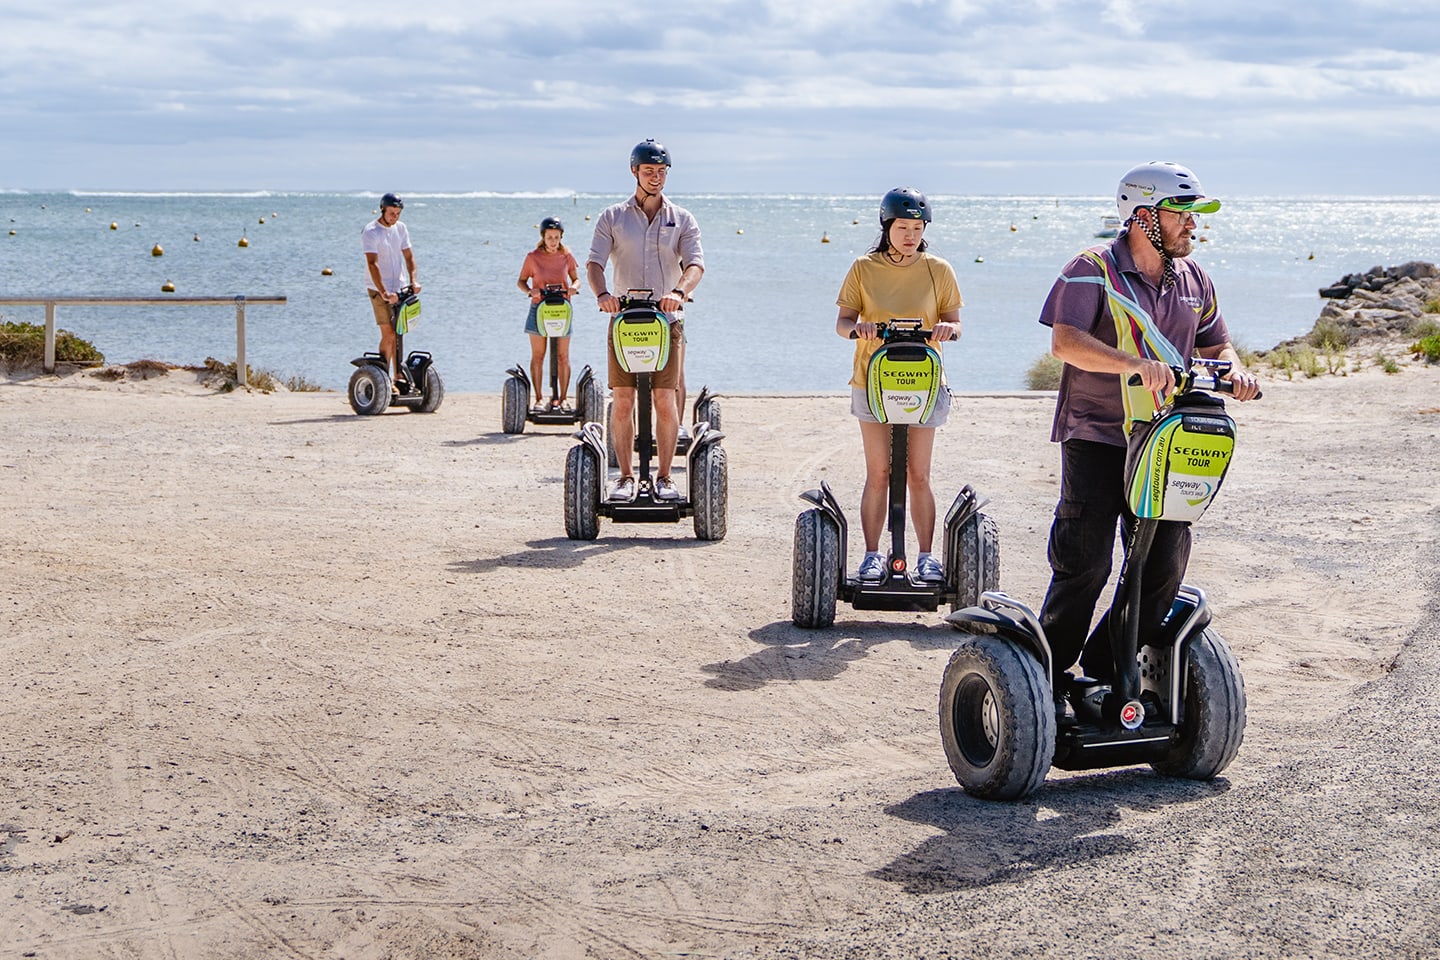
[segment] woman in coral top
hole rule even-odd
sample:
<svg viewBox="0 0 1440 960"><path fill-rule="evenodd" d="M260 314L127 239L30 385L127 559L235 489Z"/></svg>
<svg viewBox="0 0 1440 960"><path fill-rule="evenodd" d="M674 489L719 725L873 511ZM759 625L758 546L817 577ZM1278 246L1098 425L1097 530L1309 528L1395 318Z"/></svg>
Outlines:
<svg viewBox="0 0 1440 960"><path fill-rule="evenodd" d="M563 286L567 301L578 291L578 265L570 250L563 242L564 225L556 217L545 217L540 224L541 241L526 255L516 286L529 297L531 302L525 327L531 342L530 379L535 391L535 405L532 412L540 413L546 410L543 394L543 370L547 339L542 335L537 322L537 313L544 287L551 284ZM557 339L557 379L561 396L550 398L549 408L564 408L570 378L569 335Z"/></svg>

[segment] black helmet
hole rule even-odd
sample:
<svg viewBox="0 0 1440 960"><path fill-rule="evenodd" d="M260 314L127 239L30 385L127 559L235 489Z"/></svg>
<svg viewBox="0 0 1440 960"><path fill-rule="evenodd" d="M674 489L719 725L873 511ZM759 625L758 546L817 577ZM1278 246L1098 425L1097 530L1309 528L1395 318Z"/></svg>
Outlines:
<svg viewBox="0 0 1440 960"><path fill-rule="evenodd" d="M912 188L894 188L887 192L882 199L880 207L880 219L882 223L896 219L917 219L927 223L931 222L931 213L926 196Z"/></svg>
<svg viewBox="0 0 1440 960"><path fill-rule="evenodd" d="M666 148L652 139L647 139L633 147L630 157L630 165L632 170L642 164L662 164L668 168L672 165L670 156Z"/></svg>
<svg viewBox="0 0 1440 960"><path fill-rule="evenodd" d="M552 216L547 216L540 221L539 228L542 235L546 230L553 229L559 230L563 235L564 231L563 223L557 218Z"/></svg>
<svg viewBox="0 0 1440 960"><path fill-rule="evenodd" d="M403 201L396 194L387 192L381 199L380 205L381 209L388 207L395 207L403 210L404 206Z"/></svg>

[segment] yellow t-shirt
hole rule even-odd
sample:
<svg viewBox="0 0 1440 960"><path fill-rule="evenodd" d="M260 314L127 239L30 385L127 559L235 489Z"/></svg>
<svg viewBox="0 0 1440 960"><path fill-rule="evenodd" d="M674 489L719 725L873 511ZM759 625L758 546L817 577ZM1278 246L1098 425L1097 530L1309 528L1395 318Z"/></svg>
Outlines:
<svg viewBox="0 0 1440 960"><path fill-rule="evenodd" d="M960 309L963 303L953 268L943 259L922 252L919 259L906 266L898 266L888 261L883 253L872 253L854 260L846 276L837 299L838 306L858 311L862 321L884 323L894 319L922 319L924 329L933 329L942 313ZM858 340L856 347L850 387L865 388L869 359L883 342Z"/></svg>

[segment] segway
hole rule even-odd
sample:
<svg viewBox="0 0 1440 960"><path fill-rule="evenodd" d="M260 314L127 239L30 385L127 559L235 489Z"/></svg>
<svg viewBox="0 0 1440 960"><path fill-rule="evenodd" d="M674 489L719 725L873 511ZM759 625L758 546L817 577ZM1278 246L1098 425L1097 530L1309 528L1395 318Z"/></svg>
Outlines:
<svg viewBox="0 0 1440 960"><path fill-rule="evenodd" d="M1101 643L1113 656L1115 675L1110 683L1067 673L1055 690L1052 651L1036 613L1001 592L985 592L978 605L951 613L946 620L966 635L948 663L940 690L940 724L944 752L959 783L970 795L997 800L1023 799L1039 788L1051 766L1072 770L1148 763L1162 775L1201 780L1217 777L1236 756L1243 737L1247 711L1243 680L1234 653L1213 627L1205 591L1184 583L1156 636L1139 637L1140 577L1159 521L1197 521L1217 494L1234 451L1235 425L1217 393L1229 393L1228 364L1199 362L1202 372L1175 367L1176 388L1148 423L1136 422L1130 434L1126 468L1127 507L1133 519L1112 606L1086 644Z"/></svg>
<svg viewBox="0 0 1440 960"><path fill-rule="evenodd" d="M692 441L685 457L686 492L676 501L656 498L649 464L655 449L652 421L652 375L666 366L670 351L670 325L649 290L632 290L620 300L621 309L611 325L612 342L621 368L636 375L639 466L636 497L629 501L612 501L602 496L602 485L607 478L607 432L600 422L587 421L575 435L578 441L568 452L565 473L565 527L569 539L594 540L598 535L601 516L618 523L673 523L692 516L695 536L702 540L721 540L727 532L728 468L722 433L708 422L698 419L691 429ZM703 390L706 410L713 410L718 420L718 404ZM703 405L697 400L697 413Z"/></svg>
<svg viewBox="0 0 1440 960"><path fill-rule="evenodd" d="M577 405L573 407L558 407L536 412L531 409L529 401L534 386L522 363L506 370L508 376L502 389L502 429L505 434L522 434L526 423L571 425L599 419L604 403L604 390L588 364L584 367L576 381ZM550 397L560 397L558 362L559 339L571 334L572 305L565 295L566 288L559 284L550 284L543 287L536 318L541 335L549 341Z"/></svg>
<svg viewBox="0 0 1440 960"><path fill-rule="evenodd" d="M392 381L389 361L378 352L368 352L350 362L358 369L351 376L347 390L349 402L356 414L363 415L383 414L393 404L418 412L431 413L439 408L444 398L444 385L430 352L412 351L407 357L404 352L404 335L417 325L421 310L419 297L409 285L400 289L397 302L392 305L391 319L396 335L395 357L405 357L404 362L399 364L397 377Z"/></svg>
<svg viewBox="0 0 1440 960"><path fill-rule="evenodd" d="M920 581L910 578L905 546L909 425L926 423L943 386L940 354L928 341L929 334L916 320L894 320L878 326L883 343L871 358L866 375L870 408L878 421L891 424L888 525L892 537L884 575L877 584L847 577L848 523L841 506L826 482L800 496L814 506L797 516L792 553L792 623L808 629L832 626L838 598L857 610L934 611L947 602L954 609L976 603L983 591L998 587L999 553L997 525L982 509L986 503L970 485L963 486L946 513L943 531L943 564L947 575L943 584Z"/></svg>

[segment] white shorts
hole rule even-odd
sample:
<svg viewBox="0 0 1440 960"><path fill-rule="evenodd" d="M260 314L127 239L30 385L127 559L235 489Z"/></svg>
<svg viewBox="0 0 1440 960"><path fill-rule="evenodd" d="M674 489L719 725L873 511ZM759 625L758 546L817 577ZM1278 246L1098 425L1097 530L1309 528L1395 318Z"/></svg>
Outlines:
<svg viewBox="0 0 1440 960"><path fill-rule="evenodd" d="M914 426L927 429L937 428L944 425L947 420L951 405L951 395L948 387L942 386L929 419L925 424L910 424ZM865 388L852 388L851 413L862 422L876 423L880 422L869 409L868 392Z"/></svg>

